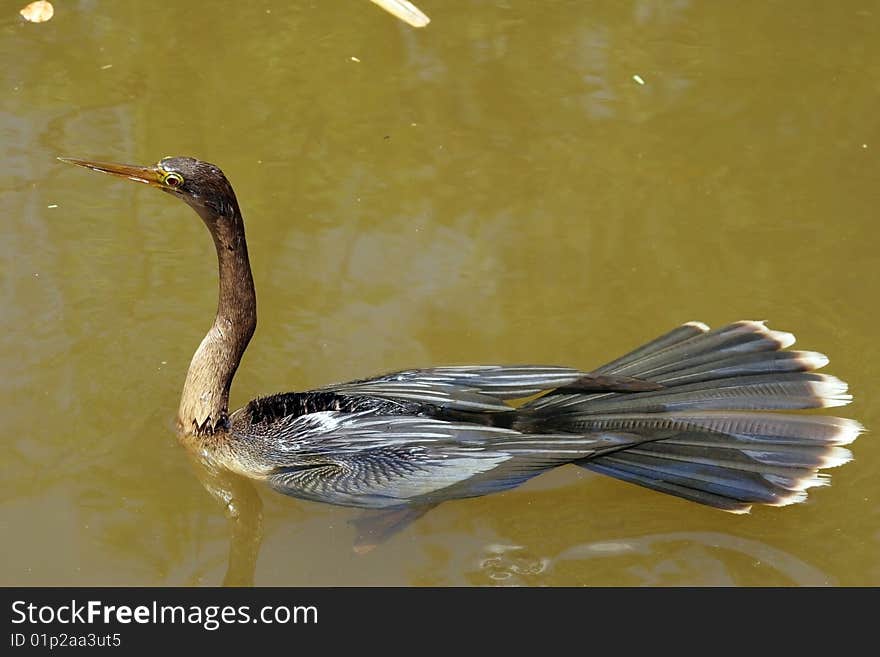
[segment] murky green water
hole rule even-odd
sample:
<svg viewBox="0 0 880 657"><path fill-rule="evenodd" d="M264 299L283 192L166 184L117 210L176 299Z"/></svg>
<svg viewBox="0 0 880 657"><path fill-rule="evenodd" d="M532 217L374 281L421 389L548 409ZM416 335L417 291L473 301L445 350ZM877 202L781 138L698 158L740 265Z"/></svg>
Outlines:
<svg viewBox="0 0 880 657"><path fill-rule="evenodd" d="M426 30L412 30L364 0L257 4L226 1L179 3L57 1L55 19L39 26L20 22L17 3L4 2L0 24L0 204L0 353L4 427L0 507L3 542L2 584L217 584L226 572L231 533L222 512L202 488L172 431L178 396L190 355L210 323L216 300L214 251L201 223L186 207L162 194L55 163L56 154L149 164L164 155L195 155L221 165L235 184L246 218L260 306L260 326L232 391L236 406L259 394L308 387L404 367L473 362L545 362L591 368L682 322L769 318L773 327L797 332L800 347L828 352L833 373L849 381L857 401L841 413L880 427L876 347L880 187L880 10L869 0L835 3L542 0L420 0L433 22ZM880 445L870 432L853 445L857 460L835 471L833 486L813 491L809 504L733 516L565 467L504 495L446 503L369 555L352 553L352 511L262 493L264 539L254 575L257 585L431 584L880 584Z"/></svg>

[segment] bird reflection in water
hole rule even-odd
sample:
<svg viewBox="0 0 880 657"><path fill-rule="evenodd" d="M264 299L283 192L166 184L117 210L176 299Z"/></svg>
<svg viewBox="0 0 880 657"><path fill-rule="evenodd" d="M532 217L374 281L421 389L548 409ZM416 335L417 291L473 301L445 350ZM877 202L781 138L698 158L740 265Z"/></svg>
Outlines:
<svg viewBox="0 0 880 657"><path fill-rule="evenodd" d="M253 586L255 578L256 566L263 535L262 501L254 485L246 478L224 469L219 469L190 452L190 458L195 474L204 488L222 507L230 526L230 545L226 573L223 580L223 586Z"/></svg>

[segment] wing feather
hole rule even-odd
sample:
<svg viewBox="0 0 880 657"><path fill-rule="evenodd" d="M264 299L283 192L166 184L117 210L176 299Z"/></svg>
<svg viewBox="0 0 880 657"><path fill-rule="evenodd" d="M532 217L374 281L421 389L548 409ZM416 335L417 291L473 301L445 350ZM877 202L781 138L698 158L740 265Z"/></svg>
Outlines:
<svg viewBox="0 0 880 657"><path fill-rule="evenodd" d="M354 414L329 411L298 417L286 427L282 437L274 436L272 459L277 465L267 477L269 484L278 491L292 496L350 506L384 508L414 503L433 503L445 499L474 496L513 487L553 466L587 456L619 439L606 436L576 437L570 434L531 436L507 429L452 422L417 416L376 416L366 413Z"/></svg>
<svg viewBox="0 0 880 657"><path fill-rule="evenodd" d="M597 375L566 367L535 365L502 366L498 365L479 365L475 366L450 366L400 371L375 378L331 385L320 390L345 394L366 395L425 403L454 410L484 412L510 412L511 408L504 400L522 399L545 391L557 389L574 389L582 391L617 391L621 392L651 390L662 386L629 377L610 374Z"/></svg>

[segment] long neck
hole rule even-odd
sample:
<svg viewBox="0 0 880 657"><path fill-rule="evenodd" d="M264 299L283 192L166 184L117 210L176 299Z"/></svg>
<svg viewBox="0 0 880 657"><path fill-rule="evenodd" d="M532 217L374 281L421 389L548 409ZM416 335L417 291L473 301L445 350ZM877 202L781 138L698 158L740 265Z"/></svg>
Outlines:
<svg viewBox="0 0 880 657"><path fill-rule="evenodd" d="M178 416L178 428L183 435L208 435L227 429L229 391L235 373L256 326L256 298L245 239L243 219L236 207L232 216L219 218L208 215L199 210L214 239L219 265L219 299L216 317L212 326L194 354L187 375L181 399Z"/></svg>

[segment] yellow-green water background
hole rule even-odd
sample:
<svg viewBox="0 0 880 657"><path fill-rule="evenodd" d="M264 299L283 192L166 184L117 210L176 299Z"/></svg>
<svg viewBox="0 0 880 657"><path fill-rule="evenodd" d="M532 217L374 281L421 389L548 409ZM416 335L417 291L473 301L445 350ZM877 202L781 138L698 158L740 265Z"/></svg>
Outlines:
<svg viewBox="0 0 880 657"><path fill-rule="evenodd" d="M58 0L54 20L37 26L18 19L19 2L2 1L0 21L0 392L3 408L0 478L1 585L218 584L226 568L229 532L223 513L201 487L172 431L177 399L189 358L212 319L216 269L211 241L192 211L163 194L56 163L57 154L148 164L165 155L194 155L221 165L234 183L244 210L260 306L260 325L233 388L234 407L259 394L304 388L405 367L463 363L534 362L591 368L682 322L760 319L797 334L799 347L827 352L833 373L849 381L857 401L840 413L878 426L877 310L880 185L880 9L875 1L420 0L433 22L424 30L411 29L364 0L162 2ZM803 505L733 516L570 468L556 470L511 493L444 504L377 550L362 557L352 553L352 510L293 500L263 490L265 536L254 581L272 585L455 584L602 585L705 585L880 584L880 445L870 432L853 445L856 458Z"/></svg>

